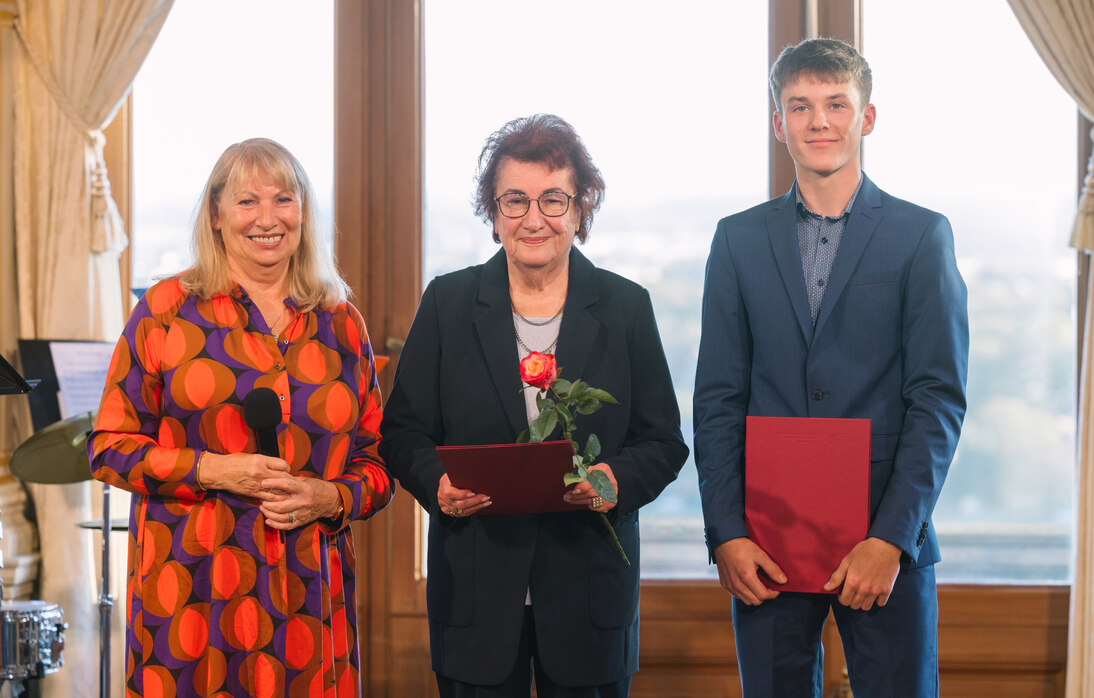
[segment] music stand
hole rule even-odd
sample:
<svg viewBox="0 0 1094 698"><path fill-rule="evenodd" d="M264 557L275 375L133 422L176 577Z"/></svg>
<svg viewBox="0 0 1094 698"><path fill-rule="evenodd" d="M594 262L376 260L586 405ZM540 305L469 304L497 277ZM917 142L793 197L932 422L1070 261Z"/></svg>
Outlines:
<svg viewBox="0 0 1094 698"><path fill-rule="evenodd" d="M77 524L80 528L101 529L102 572L100 592L98 601L100 617L100 698L109 698L111 681L110 674L111 652L111 618L114 600L110 590L110 545L109 540L111 531L128 529L128 521L124 519L117 521L110 518L109 485L103 482L102 491L103 519Z"/></svg>
<svg viewBox="0 0 1094 698"><path fill-rule="evenodd" d="M0 353L0 395L9 394L23 394L28 393L36 387L40 381L36 379L27 380L23 378L7 360Z"/></svg>

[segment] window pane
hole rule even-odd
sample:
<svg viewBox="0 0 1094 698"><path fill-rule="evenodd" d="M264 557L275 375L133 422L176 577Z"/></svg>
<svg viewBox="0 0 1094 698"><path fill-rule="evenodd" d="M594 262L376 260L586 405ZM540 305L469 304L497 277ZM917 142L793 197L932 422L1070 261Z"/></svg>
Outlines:
<svg viewBox="0 0 1094 698"><path fill-rule="evenodd" d="M1072 530L1076 384L1076 252L1067 246L1076 198L1077 111L1074 103L1045 68L1005 2L924 0L911 12L902 4L880 1L865 3L864 50L874 71L878 126L865 142L865 170L885 190L946 214L953 224L959 265L969 288L971 347L967 417L957 454L936 509L935 520L944 551L937 577L947 582L1068 582Z"/></svg>
<svg viewBox="0 0 1094 698"><path fill-rule="evenodd" d="M705 260L718 218L767 199L767 137L771 113L766 88L767 52L767 3L687 0L664 10L636 10L633 2L566 0L548 5L480 0L465 3L425 2L425 151L424 278L484 261L496 251L489 226L474 217L470 202L476 161L485 138L509 119L544 112L560 115L575 127L604 175L608 191L583 251L595 263L644 285L650 291L681 408L685 438L691 441L691 401ZM642 573L648 577L715 576L714 568L708 567L694 464L690 459L677 481L643 512ZM543 80L545 74L562 76L561 80Z"/></svg>
<svg viewBox="0 0 1094 698"><path fill-rule="evenodd" d="M189 244L195 206L215 161L228 145L252 137L269 137L283 144L299 159L310 176L320 203L320 219L329 237L333 171L333 2L301 3L282 0L189 0L175 3L133 86L133 287L146 288L154 279L182 271L191 261Z"/></svg>

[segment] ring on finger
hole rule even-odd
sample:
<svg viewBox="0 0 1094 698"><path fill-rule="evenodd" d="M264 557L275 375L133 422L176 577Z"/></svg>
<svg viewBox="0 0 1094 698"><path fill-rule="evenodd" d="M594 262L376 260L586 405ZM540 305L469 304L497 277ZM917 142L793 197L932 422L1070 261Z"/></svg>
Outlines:
<svg viewBox="0 0 1094 698"><path fill-rule="evenodd" d="M290 511L289 515L289 519L291 524L295 524L296 520L295 511Z"/></svg>
<svg viewBox="0 0 1094 698"><path fill-rule="evenodd" d="M462 509L461 509L457 507L453 507L452 511L452 515L456 517L458 517L462 516Z"/></svg>
<svg viewBox="0 0 1094 698"><path fill-rule="evenodd" d="M596 509L604 505L604 499L600 496L596 496L590 501L591 508Z"/></svg>

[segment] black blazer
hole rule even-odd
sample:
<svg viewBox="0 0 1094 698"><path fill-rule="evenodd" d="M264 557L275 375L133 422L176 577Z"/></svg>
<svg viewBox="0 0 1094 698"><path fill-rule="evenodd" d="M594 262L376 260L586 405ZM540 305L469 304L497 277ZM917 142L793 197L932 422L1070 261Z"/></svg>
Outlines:
<svg viewBox="0 0 1094 698"><path fill-rule="evenodd" d="M564 377L585 381L614 395L621 403L578 418L576 440L583 444L590 430L602 441L601 461L609 464L619 484L619 504L609 513L619 539L632 564L628 568L619 557L595 513L587 511L534 515L448 517L440 511L435 497L443 470L434 446L511 443L528 427L509 294L505 252L501 251L484 264L435 278L425 290L401 355L382 425L380 451L390 470L429 513L427 597L433 670L442 675L479 685L502 682L514 665L527 591L531 594L542 668L563 685L591 685L619 681L638 669L639 529L638 508L654 499L676 476L689 452L681 436L678 406L647 292L640 285L593 266L578 250L570 250L569 288L556 355Z"/></svg>

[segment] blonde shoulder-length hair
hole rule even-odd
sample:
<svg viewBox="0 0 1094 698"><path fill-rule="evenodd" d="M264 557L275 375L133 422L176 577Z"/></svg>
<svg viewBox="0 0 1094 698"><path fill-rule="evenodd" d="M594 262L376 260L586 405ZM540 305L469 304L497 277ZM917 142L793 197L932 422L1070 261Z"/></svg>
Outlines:
<svg viewBox="0 0 1094 698"><path fill-rule="evenodd" d="M195 218L192 241L194 265L179 275L179 281L184 291L206 300L218 295L232 294L237 284L231 278L225 246L220 232L214 229L212 222L218 211L221 196L225 190L245 180L269 176L280 186L295 193L301 201L301 241L288 264L288 291L300 310L330 309L347 300L350 290L318 237L318 216L315 194L310 180L298 160L283 146L271 139L253 138L229 146L217 161L205 185Z"/></svg>

